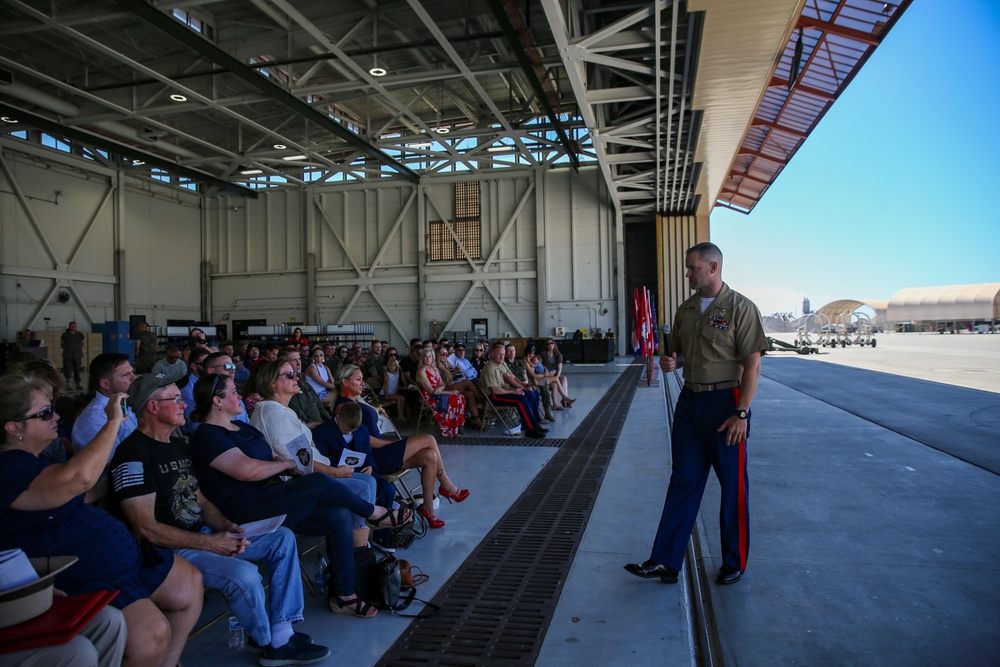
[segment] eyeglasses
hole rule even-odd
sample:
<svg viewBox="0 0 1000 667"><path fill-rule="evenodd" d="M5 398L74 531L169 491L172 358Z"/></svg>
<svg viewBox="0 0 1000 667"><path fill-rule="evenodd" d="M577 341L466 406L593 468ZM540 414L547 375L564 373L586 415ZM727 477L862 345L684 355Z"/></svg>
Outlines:
<svg viewBox="0 0 1000 667"><path fill-rule="evenodd" d="M173 402L178 405L186 404L182 395L178 395L176 396L167 398L151 399L157 402Z"/></svg>
<svg viewBox="0 0 1000 667"><path fill-rule="evenodd" d="M388 354L389 357L397 357L397 353L395 352L393 352Z"/></svg>
<svg viewBox="0 0 1000 667"><path fill-rule="evenodd" d="M321 358L322 358L325 356L321 353L316 354L312 355L312 358L316 359Z"/></svg>
<svg viewBox="0 0 1000 667"><path fill-rule="evenodd" d="M38 412L12 421L26 421L37 418L43 421L49 421L53 419L55 412L54 408L50 405Z"/></svg>
<svg viewBox="0 0 1000 667"><path fill-rule="evenodd" d="M554 341L547 341L547 345L554 345Z"/></svg>
<svg viewBox="0 0 1000 667"><path fill-rule="evenodd" d="M291 371L283 374L281 374L285 377L292 380L297 380L299 377L299 373L298 373L294 371Z"/></svg>

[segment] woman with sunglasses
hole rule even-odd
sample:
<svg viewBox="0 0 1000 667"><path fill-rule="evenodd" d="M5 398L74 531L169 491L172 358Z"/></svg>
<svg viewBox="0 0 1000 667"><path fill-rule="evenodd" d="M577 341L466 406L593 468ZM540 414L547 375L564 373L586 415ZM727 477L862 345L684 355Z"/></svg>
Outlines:
<svg viewBox="0 0 1000 667"><path fill-rule="evenodd" d="M349 364L342 368L336 377L339 395L334 405L339 406L349 402L357 402L362 407L362 423L368 430L377 468L386 471L421 468L421 484L426 498L435 487L435 480L439 481L438 493L450 501L463 502L471 493L466 489L461 489L451 481L445 470L442 456L435 438L428 434L420 434L393 441L384 439L378 427L378 411L359 399L365 385L360 368ZM426 502L416 509L428 522L431 528L442 528L446 524L434 514L433 503Z"/></svg>
<svg viewBox="0 0 1000 667"><path fill-rule="evenodd" d="M307 383L311 386L318 396L320 401L324 401L329 392L335 389L329 369L325 366L325 355L321 346L317 345L310 350L310 362L305 371L305 378Z"/></svg>
<svg viewBox="0 0 1000 667"><path fill-rule="evenodd" d="M472 356L470 362L477 373L481 373L483 368L490 359L484 355L484 346L480 343L476 343L472 349Z"/></svg>
<svg viewBox="0 0 1000 667"><path fill-rule="evenodd" d="M201 612L203 593L200 572L170 551L148 545L141 548L124 524L85 500L102 475L113 448L117 431L124 418L121 403L126 394L114 394L105 409L107 421L90 443L63 465L38 456L54 440L59 416L52 407L52 387L9 372L0 383L0 549L21 548L30 558L54 555L74 555L80 560L56 577L56 587L72 595L102 590L120 591L110 604L122 611L128 631L122 665L144 667L176 665L189 635Z"/></svg>
<svg viewBox="0 0 1000 667"><path fill-rule="evenodd" d="M413 519L408 510L395 511L374 505L374 480L353 482L350 468L335 468L312 447L314 472L282 482L280 476L297 473L296 460L255 426L231 422L240 400L231 378L205 376L194 386L195 412L203 423L191 438L191 450L203 493L227 516L240 524L285 514L284 525L298 533L325 537L327 553L331 559L329 608L333 611L368 618L375 616L376 610L355 595L353 548L367 543L368 528L396 527ZM265 418L272 437L282 432L279 409L268 417L269 408L281 407L276 398L288 393L283 387L295 375L287 361L272 361L261 368L261 378L271 386L278 385L278 389L258 405L256 422L260 424Z"/></svg>

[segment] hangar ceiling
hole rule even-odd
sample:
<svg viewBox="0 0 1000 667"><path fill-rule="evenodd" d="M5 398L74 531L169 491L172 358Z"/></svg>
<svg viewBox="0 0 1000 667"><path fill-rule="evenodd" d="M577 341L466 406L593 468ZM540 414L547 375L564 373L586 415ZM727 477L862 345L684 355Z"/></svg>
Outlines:
<svg viewBox="0 0 1000 667"><path fill-rule="evenodd" d="M781 0L750 3L667 0L215 0L0 0L0 131L37 139L44 134L56 147L204 194L237 191L252 197L261 188L408 179L596 163L625 222L651 219L654 213L691 213L717 202L748 211L801 143L782 137L811 130L774 105L767 85L781 78L793 29L806 18L808 63L817 62L831 25L850 15L856 39L858 13L896 20L898 6L869 0L804 0ZM694 103L699 50L709 29L730 33L729 57L749 68L744 95L728 100L729 69L707 67L708 111ZM703 120L728 102L729 122L710 124L705 137L711 151L699 144ZM848 67L836 83L845 85L853 73ZM800 107L799 98L785 94L791 109Z"/></svg>

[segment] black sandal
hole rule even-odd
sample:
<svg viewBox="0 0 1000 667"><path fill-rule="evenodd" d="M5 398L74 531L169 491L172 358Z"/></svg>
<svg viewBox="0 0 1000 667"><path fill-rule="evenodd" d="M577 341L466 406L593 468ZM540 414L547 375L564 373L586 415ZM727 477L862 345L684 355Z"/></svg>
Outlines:
<svg viewBox="0 0 1000 667"><path fill-rule="evenodd" d="M366 518L365 521L368 527L376 530L386 528L395 528L410 523L413 519L412 512L407 508L401 507L396 510L386 509L385 513L377 519L373 518Z"/></svg>
<svg viewBox="0 0 1000 667"><path fill-rule="evenodd" d="M330 610L335 613L347 614L366 619L375 617L377 614L377 608L356 596L351 600L345 600L336 594L332 594L328 600Z"/></svg>

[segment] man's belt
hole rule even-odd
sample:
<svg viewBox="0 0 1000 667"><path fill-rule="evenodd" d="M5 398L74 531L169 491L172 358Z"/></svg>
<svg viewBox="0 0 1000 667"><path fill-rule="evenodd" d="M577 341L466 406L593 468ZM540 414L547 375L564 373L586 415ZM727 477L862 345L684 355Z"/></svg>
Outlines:
<svg viewBox="0 0 1000 667"><path fill-rule="evenodd" d="M690 390L697 393L735 388L740 386L740 381L725 381L716 383L702 384L685 382L684 389Z"/></svg>

